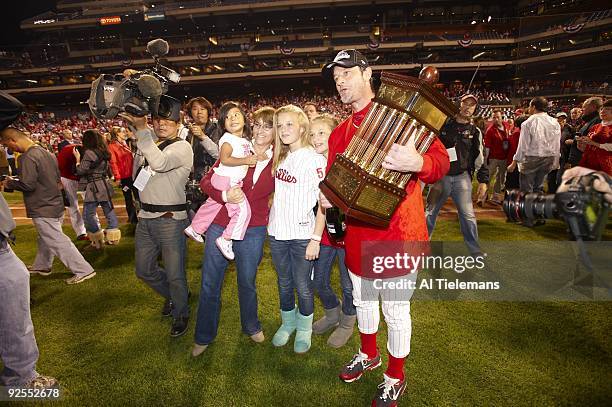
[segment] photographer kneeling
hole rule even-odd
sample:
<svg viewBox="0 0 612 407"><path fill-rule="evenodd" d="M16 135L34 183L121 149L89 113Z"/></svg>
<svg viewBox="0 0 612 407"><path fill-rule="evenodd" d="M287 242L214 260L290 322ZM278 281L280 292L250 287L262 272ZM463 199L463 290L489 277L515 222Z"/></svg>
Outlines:
<svg viewBox="0 0 612 407"><path fill-rule="evenodd" d="M163 317L172 315L173 321L170 335L174 338L185 333L189 316L187 283L185 268L185 236L183 231L189 224L186 211L185 187L193 162L193 155L190 144L178 137L180 114L180 101L163 94L161 98L157 115L153 117L154 132L147 124L146 117L137 117L127 114L120 114L134 129L138 149L134 158L134 185L140 190L141 208L138 214L138 222L135 233L136 275L166 300L162 312ZM158 257L161 252L163 268L158 264Z"/></svg>

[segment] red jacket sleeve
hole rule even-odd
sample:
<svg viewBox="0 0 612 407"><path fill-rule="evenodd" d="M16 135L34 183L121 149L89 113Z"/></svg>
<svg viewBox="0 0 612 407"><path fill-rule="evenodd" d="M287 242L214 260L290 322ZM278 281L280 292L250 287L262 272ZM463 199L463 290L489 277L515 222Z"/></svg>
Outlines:
<svg viewBox="0 0 612 407"><path fill-rule="evenodd" d="M213 187L211 182L212 174L214 173L213 169L218 167L220 161L218 159L213 166L204 177L200 180L200 186L201 190L215 201L219 203L223 203L224 202L221 191L218 190Z"/></svg>
<svg viewBox="0 0 612 407"><path fill-rule="evenodd" d="M428 150L423 156L423 166L421 170L417 175L420 180L428 184L432 184L444 177L450 168L450 163L447 151L441 141L437 137Z"/></svg>
<svg viewBox="0 0 612 407"><path fill-rule="evenodd" d="M120 170L118 164L119 159L117 153L116 148L114 144L110 144L109 146L109 150L111 154L111 158L110 163L111 169L114 176L115 180L117 180L121 179L121 175Z"/></svg>
<svg viewBox="0 0 612 407"><path fill-rule="evenodd" d="M484 147L491 148L491 139L493 136L493 132L495 131L493 126L492 126L487 130L486 131L484 137Z"/></svg>

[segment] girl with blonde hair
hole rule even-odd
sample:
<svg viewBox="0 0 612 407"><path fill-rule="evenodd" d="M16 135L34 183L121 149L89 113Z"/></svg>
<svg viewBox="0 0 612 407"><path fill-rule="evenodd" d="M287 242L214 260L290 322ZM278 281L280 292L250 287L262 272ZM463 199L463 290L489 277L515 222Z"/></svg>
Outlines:
<svg viewBox="0 0 612 407"><path fill-rule="evenodd" d="M315 152L310 142L310 128L307 116L298 106L288 105L280 108L274 113L275 140L273 164L273 175L275 179L275 191L268 224L269 244L273 262L277 273L282 323L271 342L276 346L284 346L292 334L296 332L294 347L295 353L306 353L311 345L312 328L314 309L314 298L311 277L313 262L318 256L320 236L315 234L315 215L313 208L318 204L319 184L323 178L326 165L325 157ZM295 292L297 292L298 306L295 306Z"/></svg>

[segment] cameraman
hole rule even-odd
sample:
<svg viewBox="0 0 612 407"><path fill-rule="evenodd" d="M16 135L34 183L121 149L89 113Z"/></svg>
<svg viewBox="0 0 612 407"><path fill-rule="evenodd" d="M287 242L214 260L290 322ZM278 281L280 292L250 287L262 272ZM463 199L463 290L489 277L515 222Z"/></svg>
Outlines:
<svg viewBox="0 0 612 407"><path fill-rule="evenodd" d="M189 100L185 108L186 112L193 122L187 126L189 130L187 141L191 143L194 156L193 174L191 178L199 182L205 174L215 163L219 156L217 125L210 120L210 113L212 109L212 105L205 97L196 97Z"/></svg>
<svg viewBox="0 0 612 407"><path fill-rule="evenodd" d="M187 217L185 192L184 188L193 164L193 153L188 142L178 137L180 117L180 101L162 94L157 115L153 119L154 132L147 124L146 117L137 117L126 114L121 115L135 130L138 149L134 158L134 166L137 170L134 174L135 184L140 190L141 209L138 214L138 221L135 234L136 275L166 300L162 310L163 317L172 315L173 319L170 335L175 338L185 333L189 316L187 284L185 266L186 241L183 231L189 224ZM157 262L160 252L163 263L163 269Z"/></svg>

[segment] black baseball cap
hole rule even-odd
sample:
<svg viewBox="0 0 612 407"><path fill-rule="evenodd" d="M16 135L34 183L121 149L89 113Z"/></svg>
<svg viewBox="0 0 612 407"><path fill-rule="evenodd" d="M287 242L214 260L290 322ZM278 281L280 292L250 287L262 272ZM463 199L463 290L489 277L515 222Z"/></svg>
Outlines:
<svg viewBox="0 0 612 407"><path fill-rule="evenodd" d="M181 102L178 100L170 96L163 94L165 95L161 95L158 107L156 112L152 116L157 118L161 118L178 122L180 121Z"/></svg>
<svg viewBox="0 0 612 407"><path fill-rule="evenodd" d="M341 51L337 54L332 62L328 63L323 67L322 74L324 78L331 80L333 75L333 68L336 66L340 66L345 68L349 68L353 67L358 66L364 69L370 66L365 56L355 49L347 49Z"/></svg>

